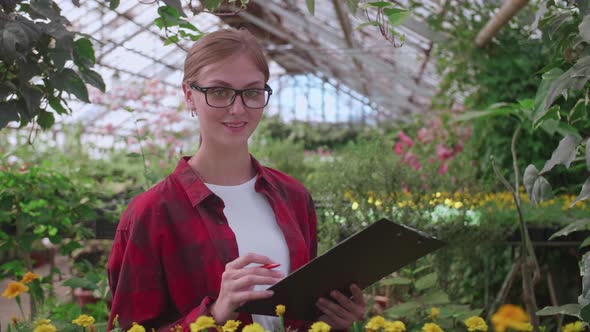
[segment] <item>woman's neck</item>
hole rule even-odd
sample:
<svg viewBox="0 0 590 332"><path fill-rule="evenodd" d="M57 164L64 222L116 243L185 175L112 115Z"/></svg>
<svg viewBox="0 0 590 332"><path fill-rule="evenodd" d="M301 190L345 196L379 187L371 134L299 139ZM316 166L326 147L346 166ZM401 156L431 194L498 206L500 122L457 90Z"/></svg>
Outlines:
<svg viewBox="0 0 590 332"><path fill-rule="evenodd" d="M189 161L189 165L200 175L204 182L212 184L229 186L232 185L238 185L248 181L254 177L255 173L247 147L236 149L231 151L216 149L209 149L203 144L196 153Z"/></svg>

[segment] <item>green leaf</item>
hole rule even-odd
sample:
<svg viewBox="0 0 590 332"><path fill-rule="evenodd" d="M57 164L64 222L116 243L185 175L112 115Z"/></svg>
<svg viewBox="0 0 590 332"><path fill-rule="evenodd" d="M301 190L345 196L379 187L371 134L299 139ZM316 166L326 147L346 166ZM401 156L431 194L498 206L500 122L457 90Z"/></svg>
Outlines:
<svg viewBox="0 0 590 332"><path fill-rule="evenodd" d="M532 110L534 107L534 100L529 98L526 99L518 100L518 105L519 103L520 107L526 110Z"/></svg>
<svg viewBox="0 0 590 332"><path fill-rule="evenodd" d="M308 11L313 15L315 14L315 0L306 0L306 3Z"/></svg>
<svg viewBox="0 0 590 332"><path fill-rule="evenodd" d="M177 43L179 40L179 39L178 35L171 35L164 41L164 45L168 45L173 43Z"/></svg>
<svg viewBox="0 0 590 332"><path fill-rule="evenodd" d="M179 14L181 16L185 17L187 16L184 12L182 8L182 4L180 0L163 0L163 1L166 5L171 7L175 9Z"/></svg>
<svg viewBox="0 0 590 332"><path fill-rule="evenodd" d="M532 205L536 205L543 201L550 199L552 195L551 187L548 181L543 177L539 175L538 171L534 165L529 165L526 169L523 178L523 182Z"/></svg>
<svg viewBox="0 0 590 332"><path fill-rule="evenodd" d="M53 113L42 110L38 115L37 122L41 127L43 129L49 129L54 124L55 120Z"/></svg>
<svg viewBox="0 0 590 332"><path fill-rule="evenodd" d="M570 207L573 207L574 204L580 201L590 198L590 177L586 179L586 180L582 187L580 194L577 196L571 204Z"/></svg>
<svg viewBox="0 0 590 332"><path fill-rule="evenodd" d="M120 0L109 0L109 7L111 10L115 10L120 4Z"/></svg>
<svg viewBox="0 0 590 332"><path fill-rule="evenodd" d="M89 290L94 290L98 289L98 287L94 282L77 277L73 277L61 283L64 286L74 288L81 288Z"/></svg>
<svg viewBox="0 0 590 332"><path fill-rule="evenodd" d="M540 119L544 116L549 107L545 108L545 104L547 103L547 100L549 89L554 81L564 72L559 68L554 68L547 72L542 75L542 80L537 91L535 98L534 104L534 108L535 118Z"/></svg>
<svg viewBox="0 0 590 332"><path fill-rule="evenodd" d="M54 48L49 50L48 49L48 53L50 58L53 62L57 68L59 70L63 69L67 60L70 58L70 53L66 50L62 48Z"/></svg>
<svg viewBox="0 0 590 332"><path fill-rule="evenodd" d="M391 26L395 27L400 25L404 23L407 18L409 17L410 11L400 8L387 8L383 10L385 15L387 16Z"/></svg>
<svg viewBox="0 0 590 332"><path fill-rule="evenodd" d="M587 42L590 42L590 14L584 16L583 21L580 23L579 28L579 34L582 39Z"/></svg>
<svg viewBox="0 0 590 332"><path fill-rule="evenodd" d="M166 25L164 20L161 17L157 17L154 21L155 25L159 28L161 29L165 28Z"/></svg>
<svg viewBox="0 0 590 332"><path fill-rule="evenodd" d="M590 78L590 54L582 57L568 70L554 79L548 88L546 95L542 96L536 109L535 112L534 122L536 123L544 114L558 97L561 94L565 92L569 89L579 90L583 88L586 83ZM540 85L543 86L543 81ZM556 68L551 71L557 70Z"/></svg>
<svg viewBox="0 0 590 332"><path fill-rule="evenodd" d="M415 285L416 289L420 290L424 290L435 286L436 285L437 275L436 273L431 273L418 279L415 283Z"/></svg>
<svg viewBox="0 0 590 332"><path fill-rule="evenodd" d="M354 29L356 30L360 30L364 28L364 27L371 26L379 26L379 23L376 21L370 21L363 23L359 25Z"/></svg>
<svg viewBox="0 0 590 332"><path fill-rule="evenodd" d="M359 1L360 0L347 0L347 5L348 9L352 15L355 15L358 9Z"/></svg>
<svg viewBox="0 0 590 332"><path fill-rule="evenodd" d="M579 317L585 321L586 322L590 322L590 304L588 304L581 308Z"/></svg>
<svg viewBox="0 0 590 332"><path fill-rule="evenodd" d="M574 124L579 121L589 121L588 116L587 110L587 106L586 102L584 98L582 98L578 100L574 106L570 111L567 116L567 122L571 124ZM584 122L582 123L586 123L588 122Z"/></svg>
<svg viewBox="0 0 590 332"><path fill-rule="evenodd" d="M170 6L160 6L158 9L158 13L163 20L165 24L166 28L167 27L177 26L179 23L180 14L179 13L176 9Z"/></svg>
<svg viewBox="0 0 590 332"><path fill-rule="evenodd" d="M76 40L74 44L75 44L74 50L75 54L79 57L79 59L83 61L84 65L89 66L94 65L96 60L95 61L95 56L92 44L90 40L86 38L81 38Z"/></svg>
<svg viewBox="0 0 590 332"><path fill-rule="evenodd" d="M36 86L22 85L20 88L20 94L25 102L26 106L27 106L28 114L31 118L36 115L39 110L39 106L44 92L40 88Z"/></svg>
<svg viewBox="0 0 590 332"><path fill-rule="evenodd" d="M575 158L576 154L576 150L579 143L579 139L573 135L568 135L559 142L558 146L553 152L551 157L545 164L543 168L539 174L543 174L551 170L555 165L561 164L568 168L570 167L571 163Z"/></svg>
<svg viewBox="0 0 590 332"><path fill-rule="evenodd" d="M55 48L60 48L65 50L70 55L72 51L74 46L74 34L68 30L61 24L54 22L49 22L45 28L47 33L54 38L55 38L56 44Z"/></svg>
<svg viewBox="0 0 590 332"><path fill-rule="evenodd" d="M394 277L392 278L388 278L384 280L381 281L380 284L385 286L392 285L409 285L413 282L408 278L398 277Z"/></svg>
<svg viewBox="0 0 590 332"><path fill-rule="evenodd" d="M88 103L90 102L88 98L88 92L86 86L78 74L71 69L65 67L63 70L53 75L52 75L50 79L55 88L61 91L65 91L76 96L80 100Z"/></svg>
<svg viewBox="0 0 590 332"><path fill-rule="evenodd" d="M439 289L432 292L430 292L424 295L422 300L423 300L425 304L430 305L435 305L446 304L450 303L450 300L448 295L443 291Z"/></svg>
<svg viewBox="0 0 590 332"><path fill-rule="evenodd" d="M100 91L105 92L106 87L104 82L101 76L96 72L92 70L88 69L81 69L80 72L82 79L87 83L99 89Z"/></svg>
<svg viewBox="0 0 590 332"><path fill-rule="evenodd" d="M374 7L379 8L383 8L388 7L393 4L392 3L383 1L378 1L380 2L372 2L368 3L368 5Z"/></svg>
<svg viewBox="0 0 590 332"><path fill-rule="evenodd" d="M59 114L67 114L68 112L62 105L60 99L57 98L53 96L52 96L48 98L49 106Z"/></svg>
<svg viewBox="0 0 590 332"><path fill-rule="evenodd" d="M590 237L588 237L580 244L579 248L581 249L584 248L588 246L590 246Z"/></svg>
<svg viewBox="0 0 590 332"><path fill-rule="evenodd" d="M587 169L590 170L590 138L586 140L586 144L585 157L586 161Z"/></svg>
<svg viewBox="0 0 590 332"><path fill-rule="evenodd" d="M389 318L392 319L408 316L416 311L421 307L419 303L412 301L413 302L408 302L397 304L386 310L382 313Z"/></svg>
<svg viewBox="0 0 590 332"><path fill-rule="evenodd" d="M31 8L37 13L49 19L54 22L67 22L60 14L59 12L55 10L52 6L52 1L46 0L31 0L30 3Z"/></svg>
<svg viewBox="0 0 590 332"><path fill-rule="evenodd" d="M469 121L474 119L492 117L501 116L505 116L516 113L515 109L510 107L500 107L500 105L504 106L508 104L500 104L498 108L495 108L482 111L472 111L466 112L454 118L451 122L458 122Z"/></svg>
<svg viewBox="0 0 590 332"><path fill-rule="evenodd" d="M539 316L551 316L561 314L573 316L581 318L580 313L582 306L579 304L568 304L560 306L547 306L540 310L535 313Z"/></svg>
<svg viewBox="0 0 590 332"><path fill-rule="evenodd" d="M16 100L11 100L7 102L0 102L0 128L4 128L9 122L14 121L19 121L20 117L19 116L19 108L23 106Z"/></svg>
<svg viewBox="0 0 590 332"><path fill-rule="evenodd" d="M189 22L184 20L181 20L179 27L182 28L189 30L195 31L201 33L201 31Z"/></svg>
<svg viewBox="0 0 590 332"><path fill-rule="evenodd" d="M204 0L204 5L206 9L210 11L214 11L219 7L222 2L222 0Z"/></svg>
<svg viewBox="0 0 590 332"><path fill-rule="evenodd" d="M26 50L29 45L29 39L26 33L20 24L16 22L10 22L5 25L1 31L0 40L0 58L8 60L12 60L20 56L17 50Z"/></svg>
<svg viewBox="0 0 590 332"><path fill-rule="evenodd" d="M590 219L578 219L580 220L576 220L570 224L555 233L550 236L549 240L552 240L558 237L565 236L578 231L584 231L589 229L590 223Z"/></svg>

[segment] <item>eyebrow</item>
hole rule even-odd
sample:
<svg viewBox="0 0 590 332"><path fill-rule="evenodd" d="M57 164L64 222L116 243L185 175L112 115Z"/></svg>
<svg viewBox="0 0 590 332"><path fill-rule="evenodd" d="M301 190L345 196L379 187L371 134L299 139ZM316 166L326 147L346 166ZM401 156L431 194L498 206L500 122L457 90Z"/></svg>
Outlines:
<svg viewBox="0 0 590 332"><path fill-rule="evenodd" d="M209 83L206 84L209 86L217 86L232 87L232 84L229 83L222 80L214 80ZM264 84L264 82L258 80L249 83L244 86L245 87L249 87L260 84Z"/></svg>

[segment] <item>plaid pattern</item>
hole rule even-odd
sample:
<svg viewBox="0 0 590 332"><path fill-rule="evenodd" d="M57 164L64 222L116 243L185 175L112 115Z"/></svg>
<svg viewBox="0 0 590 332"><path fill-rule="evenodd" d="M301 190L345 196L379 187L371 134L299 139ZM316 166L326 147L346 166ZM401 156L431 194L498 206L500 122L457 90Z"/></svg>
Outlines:
<svg viewBox="0 0 590 332"><path fill-rule="evenodd" d="M209 315L208 307L215 299L220 290L221 276L227 263L238 257L237 242L223 213L224 205L222 200L211 192L188 164L189 157L183 157L172 174L156 185L133 199L122 216L118 226L108 263L108 275L113 299L108 330L112 328L113 319L117 314L120 327L127 329L136 321L148 330L167 331L179 323L185 331L190 331L189 325L201 315ZM289 248L291 272L295 270L317 255L317 222L312 198L303 186L292 178L278 171L262 166L252 157L257 174L255 190L265 195L275 214L278 224L284 235ZM251 322L251 315L241 314L239 318L245 325ZM291 321L286 324L300 329L308 323Z"/></svg>

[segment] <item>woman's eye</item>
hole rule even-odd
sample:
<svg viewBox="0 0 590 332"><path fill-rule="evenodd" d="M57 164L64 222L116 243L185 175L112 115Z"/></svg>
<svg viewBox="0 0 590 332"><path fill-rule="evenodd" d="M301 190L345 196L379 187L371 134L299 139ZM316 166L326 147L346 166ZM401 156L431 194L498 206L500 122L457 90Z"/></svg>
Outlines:
<svg viewBox="0 0 590 332"><path fill-rule="evenodd" d="M229 90L225 89L212 89L211 91L215 97L229 97L231 94Z"/></svg>
<svg viewBox="0 0 590 332"><path fill-rule="evenodd" d="M260 93L260 91L258 90L246 90L245 92L244 90L244 95L249 98L252 98L257 97Z"/></svg>

